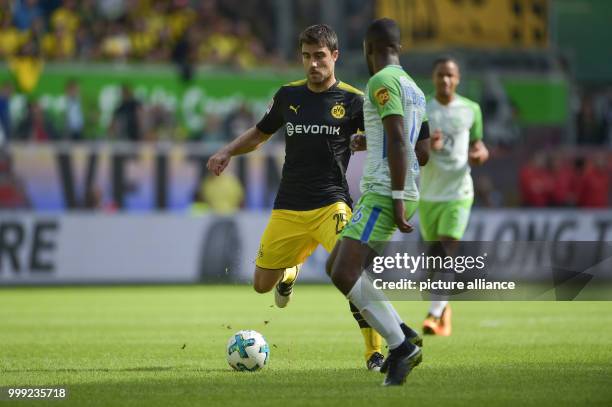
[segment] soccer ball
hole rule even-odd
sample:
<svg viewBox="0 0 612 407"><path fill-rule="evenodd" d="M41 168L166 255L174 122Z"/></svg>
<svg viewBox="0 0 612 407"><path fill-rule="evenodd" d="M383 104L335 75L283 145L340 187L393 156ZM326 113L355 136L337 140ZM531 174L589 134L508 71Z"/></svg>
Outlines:
<svg viewBox="0 0 612 407"><path fill-rule="evenodd" d="M227 344L227 350L226 352L228 364L235 370L240 371L256 371L262 368L268 363L270 352L269 347L263 336L258 332L251 330L242 330L231 336Z"/></svg>

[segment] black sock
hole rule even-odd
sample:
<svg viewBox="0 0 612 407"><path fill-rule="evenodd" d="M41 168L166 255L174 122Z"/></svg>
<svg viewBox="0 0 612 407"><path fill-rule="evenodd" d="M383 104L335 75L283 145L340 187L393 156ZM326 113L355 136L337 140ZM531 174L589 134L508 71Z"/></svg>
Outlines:
<svg viewBox="0 0 612 407"><path fill-rule="evenodd" d="M408 355L413 352L416 347L417 346L413 344L406 339L405 339L403 343L396 348L391 350L390 351L390 356L395 356L399 357Z"/></svg>
<svg viewBox="0 0 612 407"><path fill-rule="evenodd" d="M407 339L410 339L414 337L418 336L418 333L409 327L404 323L402 323L401 322L400 327Z"/></svg>

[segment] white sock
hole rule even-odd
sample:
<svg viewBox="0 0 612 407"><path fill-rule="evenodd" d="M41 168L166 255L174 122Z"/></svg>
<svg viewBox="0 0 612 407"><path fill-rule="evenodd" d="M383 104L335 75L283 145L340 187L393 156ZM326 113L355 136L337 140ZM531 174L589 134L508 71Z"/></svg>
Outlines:
<svg viewBox="0 0 612 407"><path fill-rule="evenodd" d="M429 312L432 315L437 318L441 317L442 314L444 309L448 303L448 301L431 301L431 304Z"/></svg>
<svg viewBox="0 0 612 407"><path fill-rule="evenodd" d="M397 320L399 317L391 304L386 298L381 291L374 288L370 280L363 274L357 281L346 297L359 309L361 314L368 323L372 327L384 337L390 350L396 348L404 342L405 337Z"/></svg>
<svg viewBox="0 0 612 407"><path fill-rule="evenodd" d="M390 308L390 309L395 319L396 323L398 326L404 323L402 319L396 310L392 305Z"/></svg>

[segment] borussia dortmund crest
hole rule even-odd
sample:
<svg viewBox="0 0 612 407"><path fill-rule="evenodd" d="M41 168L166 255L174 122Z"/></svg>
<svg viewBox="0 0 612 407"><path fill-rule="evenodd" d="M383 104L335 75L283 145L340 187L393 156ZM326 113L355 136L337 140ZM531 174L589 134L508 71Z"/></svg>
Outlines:
<svg viewBox="0 0 612 407"><path fill-rule="evenodd" d="M341 104L337 104L333 106L331 110L331 114L334 118L339 119L343 118L345 115L345 109Z"/></svg>

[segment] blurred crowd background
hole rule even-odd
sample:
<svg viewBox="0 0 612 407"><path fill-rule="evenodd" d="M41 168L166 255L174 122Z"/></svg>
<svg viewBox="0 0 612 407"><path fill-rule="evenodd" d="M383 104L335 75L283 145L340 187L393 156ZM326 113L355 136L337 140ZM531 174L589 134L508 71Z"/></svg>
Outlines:
<svg viewBox="0 0 612 407"><path fill-rule="evenodd" d="M229 141L257 122L275 88L286 80L302 77L296 37L304 27L321 21L331 24L339 33L341 54L337 69L340 79L361 87L368 79L360 48L364 32L370 20L386 14L399 20L404 38L403 65L425 91L432 92L430 73L432 60L443 54L451 54L460 62L463 74L460 92L480 102L484 115L485 141L493 153L489 164L474 170L477 205L485 207L609 207L611 202L612 148L612 78L609 23L612 19L612 2L605 0L336 0L198 0L0 0L0 143L4 146L0 163L0 205L5 208L34 207L28 197L28 182L15 170L10 146L35 143L111 141L140 142L209 143L214 146ZM234 182L230 188L236 205L250 207ZM200 201L206 178L203 173L193 194L196 207ZM284 142L281 137L273 137L271 144Z"/></svg>

